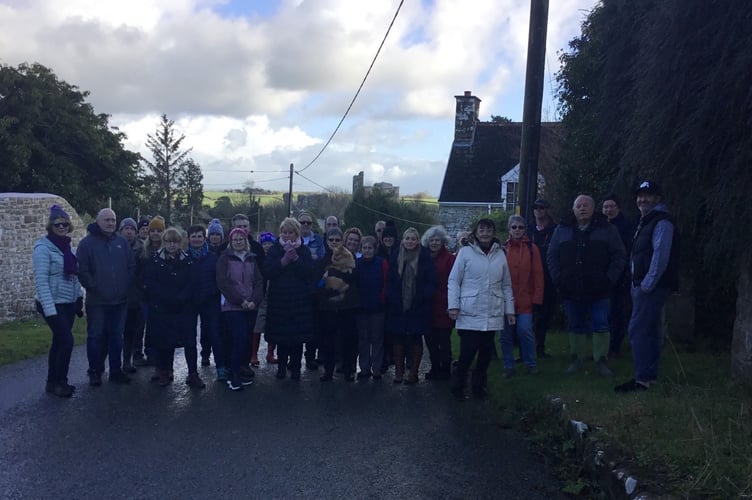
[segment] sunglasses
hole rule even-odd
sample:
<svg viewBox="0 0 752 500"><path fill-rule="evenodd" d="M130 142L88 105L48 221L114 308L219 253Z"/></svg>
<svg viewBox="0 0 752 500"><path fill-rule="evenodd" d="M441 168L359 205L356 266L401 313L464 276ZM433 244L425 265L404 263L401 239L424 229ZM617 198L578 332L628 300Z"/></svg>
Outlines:
<svg viewBox="0 0 752 500"><path fill-rule="evenodd" d="M525 229L525 226L523 225L514 225L510 226L510 229L515 230L521 229Z"/></svg>
<svg viewBox="0 0 752 500"><path fill-rule="evenodd" d="M329 238L328 241L331 242L340 242L343 241L339 238Z"/></svg>
<svg viewBox="0 0 752 500"><path fill-rule="evenodd" d="M312 225L312 221L300 221L298 222L302 225Z"/></svg>
<svg viewBox="0 0 752 500"><path fill-rule="evenodd" d="M70 226L69 222L59 222L51 224L55 227L60 228L66 228Z"/></svg>

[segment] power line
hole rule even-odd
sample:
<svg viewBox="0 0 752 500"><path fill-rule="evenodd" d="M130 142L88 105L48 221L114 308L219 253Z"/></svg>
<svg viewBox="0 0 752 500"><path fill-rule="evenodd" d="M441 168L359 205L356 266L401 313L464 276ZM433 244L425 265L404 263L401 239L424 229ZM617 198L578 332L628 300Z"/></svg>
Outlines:
<svg viewBox="0 0 752 500"><path fill-rule="evenodd" d="M331 142L341 126L359 95L376 61L385 42L396 19L405 0L401 0L398 6L391 22L365 75L353 98L336 127L322 148L309 163L297 172L298 173L302 172L309 168L323 153Z"/></svg>
<svg viewBox="0 0 752 500"><path fill-rule="evenodd" d="M387 217L391 218L393 220L408 223L414 225L425 226L430 227L433 225L417 221L413 221L396 217L392 214L387 213L379 211L355 201L353 196L352 203L373 213ZM300 171L295 171L295 173L304 179L327 192L334 194L338 194L337 193L321 185L309 178L301 174Z"/></svg>

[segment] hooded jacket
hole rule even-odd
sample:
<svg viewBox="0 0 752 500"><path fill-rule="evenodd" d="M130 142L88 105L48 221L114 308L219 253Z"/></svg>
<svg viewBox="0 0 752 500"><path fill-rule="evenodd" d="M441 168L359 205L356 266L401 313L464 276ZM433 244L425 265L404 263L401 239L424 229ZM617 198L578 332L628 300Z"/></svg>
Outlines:
<svg viewBox="0 0 752 500"><path fill-rule="evenodd" d="M499 242L495 239L487 255L475 242L460 248L448 280L448 309L459 309L459 314L456 323L457 330L468 330L485 332L503 330L505 314L515 314L512 282L506 257Z"/></svg>
<svg viewBox="0 0 752 500"><path fill-rule="evenodd" d="M519 239L509 239L504 245L507 261L510 271L514 296L515 314L533 313L533 304L542 304L544 291L544 278L542 261L538 247L529 240L526 235Z"/></svg>

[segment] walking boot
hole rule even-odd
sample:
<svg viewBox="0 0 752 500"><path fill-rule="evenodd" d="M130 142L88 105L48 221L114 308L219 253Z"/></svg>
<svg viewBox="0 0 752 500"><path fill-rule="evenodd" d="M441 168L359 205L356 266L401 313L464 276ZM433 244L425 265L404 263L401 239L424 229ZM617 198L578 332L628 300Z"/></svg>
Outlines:
<svg viewBox="0 0 752 500"><path fill-rule="evenodd" d="M409 374L405 382L407 384L416 384L419 380L418 376L419 368L422 357L423 352L422 345L416 344L411 347L410 358L411 361Z"/></svg>
<svg viewBox="0 0 752 500"><path fill-rule="evenodd" d="M399 344L395 344L393 348L394 354L395 373L393 383L398 384L402 383L403 381L405 369L405 350L404 345Z"/></svg>
<svg viewBox="0 0 752 500"><path fill-rule="evenodd" d="M206 387L206 385L201 379L197 372L190 372L186 380L186 383L189 387L194 388L202 389Z"/></svg>
<svg viewBox="0 0 752 500"><path fill-rule="evenodd" d="M575 374L582 366L583 360L585 356L585 352L587 349L587 335L581 334L569 333L570 348L571 360L570 364L565 372L567 374Z"/></svg>
<svg viewBox="0 0 752 500"><path fill-rule="evenodd" d="M464 401L466 398L464 391L465 379L465 375L460 374L456 371L452 374L451 383L451 392L455 399L459 401Z"/></svg>
<svg viewBox="0 0 752 500"><path fill-rule="evenodd" d="M610 344L610 332L595 332L592 337L593 351L593 357L596 363L596 370L601 376L608 377L614 376L607 364L607 355Z"/></svg>
<svg viewBox="0 0 752 500"><path fill-rule="evenodd" d="M267 353L266 360L267 364L277 364L278 362L277 358L275 357L274 352L276 348L276 344L271 343L267 343Z"/></svg>

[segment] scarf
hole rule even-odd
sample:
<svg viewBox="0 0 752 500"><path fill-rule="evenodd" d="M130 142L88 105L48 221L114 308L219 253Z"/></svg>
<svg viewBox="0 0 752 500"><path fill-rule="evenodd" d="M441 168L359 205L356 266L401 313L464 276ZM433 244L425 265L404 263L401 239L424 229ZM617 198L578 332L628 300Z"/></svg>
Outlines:
<svg viewBox="0 0 752 500"><path fill-rule="evenodd" d="M64 273L67 278L77 274L78 269L76 256L72 253L71 246L71 238L67 236L59 236L49 231L47 237L63 254L64 264Z"/></svg>
<svg viewBox="0 0 752 500"><path fill-rule="evenodd" d="M409 251L402 247L398 259L398 270L402 280L402 298L403 312L410 310L416 291L416 281L418 258L420 251L420 247L417 247L415 250Z"/></svg>
<svg viewBox="0 0 752 500"><path fill-rule="evenodd" d="M188 247L188 252L191 257L195 260L199 260L200 258L205 257L208 253L208 244L205 242L201 247L197 249L191 246Z"/></svg>

